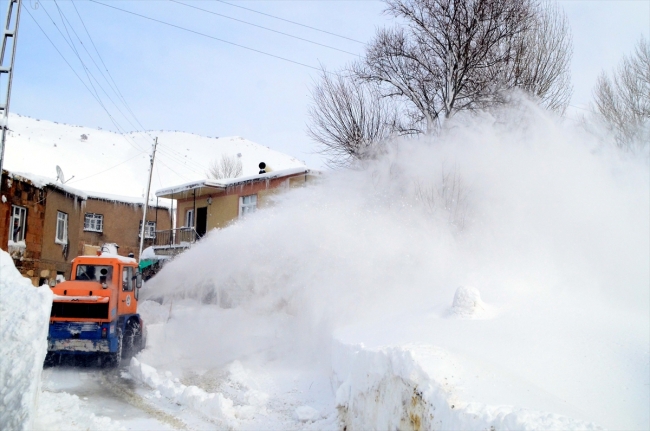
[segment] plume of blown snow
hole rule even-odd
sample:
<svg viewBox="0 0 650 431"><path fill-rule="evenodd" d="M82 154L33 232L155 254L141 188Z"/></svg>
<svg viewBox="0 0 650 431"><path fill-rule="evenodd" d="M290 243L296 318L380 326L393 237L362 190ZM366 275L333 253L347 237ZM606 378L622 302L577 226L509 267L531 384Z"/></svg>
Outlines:
<svg viewBox="0 0 650 431"><path fill-rule="evenodd" d="M286 193L274 205L224 229L212 231L203 241L168 265L149 285L149 295L166 299L191 297L223 307L241 306L261 312L282 312L306 318L310 325L335 325L364 318L389 309L426 305L441 310L448 308L458 285L480 286L481 295L491 303L505 307L531 295L557 296L567 292L589 298L596 296L643 314L648 302L648 234L648 161L623 158L602 148L598 138L523 101L516 110L501 112L496 116L461 118L442 137L393 142L388 153L363 169L332 173L317 185Z"/></svg>

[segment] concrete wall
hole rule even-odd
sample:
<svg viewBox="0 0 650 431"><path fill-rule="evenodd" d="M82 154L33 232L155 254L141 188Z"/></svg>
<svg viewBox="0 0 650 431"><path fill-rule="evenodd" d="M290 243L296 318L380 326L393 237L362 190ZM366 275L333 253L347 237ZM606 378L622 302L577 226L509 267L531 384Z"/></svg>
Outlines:
<svg viewBox="0 0 650 431"><path fill-rule="evenodd" d="M47 188L47 201L45 213L43 232L43 239L41 253L41 263L43 268L41 277L48 278L55 277L57 272L61 272L65 274L66 279L70 279L71 260L79 254L80 224L80 216L83 202L81 199L58 190ZM68 240L67 249L62 245L55 242L56 237L57 213L60 211L68 214ZM45 275L45 271L50 272Z"/></svg>
<svg viewBox="0 0 650 431"><path fill-rule="evenodd" d="M269 181L261 181L235 186L228 189L221 195L212 195L212 204L207 204L208 196L197 197L195 202L193 198L178 200L177 205L177 227L185 226L186 210L195 208L208 207L207 227L208 231L215 228L223 228L239 218L239 197L257 194L257 209L265 208L272 204L272 196L296 187L301 187L310 182L314 181L315 177L308 175L300 175L295 177L274 179Z"/></svg>
<svg viewBox="0 0 650 431"><path fill-rule="evenodd" d="M134 253L135 257L139 259L139 247L140 241L139 234L140 223L142 216L143 206L90 198L86 202L80 216L80 240L79 249L80 253L84 253L84 246L100 246L105 243L115 243L119 245L119 254L126 256L130 253ZM151 208L147 209L147 221L156 221L156 230L164 230L171 229L171 214L167 208ZM103 229L101 233L84 230L85 213L103 214ZM153 245L153 240L145 238L143 248ZM86 247L86 250L92 250L92 247Z"/></svg>

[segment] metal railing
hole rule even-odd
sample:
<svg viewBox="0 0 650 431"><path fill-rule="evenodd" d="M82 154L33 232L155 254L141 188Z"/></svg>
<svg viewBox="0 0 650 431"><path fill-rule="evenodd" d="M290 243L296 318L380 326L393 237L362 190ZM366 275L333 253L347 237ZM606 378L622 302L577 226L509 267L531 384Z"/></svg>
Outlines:
<svg viewBox="0 0 650 431"><path fill-rule="evenodd" d="M180 228L158 231L155 232L154 244L152 245L161 247L165 246L174 247L189 247L199 239L199 236L194 228L188 227L182 227Z"/></svg>

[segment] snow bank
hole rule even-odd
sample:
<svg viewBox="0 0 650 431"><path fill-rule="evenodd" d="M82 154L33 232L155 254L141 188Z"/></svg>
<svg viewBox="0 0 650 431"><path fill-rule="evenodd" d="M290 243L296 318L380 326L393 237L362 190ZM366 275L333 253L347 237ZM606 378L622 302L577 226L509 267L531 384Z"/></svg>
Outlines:
<svg viewBox="0 0 650 431"><path fill-rule="evenodd" d="M23 277L14 266L12 258L4 251L0 251L0 344L2 351L0 358L0 423L5 430L31 430L32 428L40 391L40 381L43 364L47 350L47 338L52 300L52 293L47 286L35 288L29 279Z"/></svg>
<svg viewBox="0 0 650 431"><path fill-rule="evenodd" d="M344 430L383 429L417 430L426 429L478 429L519 430L589 430L602 429L596 425L555 414L528 410L508 405L496 406L465 402L459 396L451 375L438 380L424 370L426 365L440 375L440 370L452 368L457 364L448 353L441 349L428 346L408 346L396 348L384 348L375 350L337 343L333 355L333 369L335 381L338 386L336 398Z"/></svg>
<svg viewBox="0 0 650 431"><path fill-rule="evenodd" d="M220 393L209 393L196 386L187 386L181 383L176 379L171 379L171 373L161 376L156 369L133 358L128 369L132 377L154 389L158 395L166 398L179 405L191 408L208 416L220 426L231 429L235 426L237 418L247 416L246 407L234 406L233 401L225 397Z"/></svg>
<svg viewBox="0 0 650 431"><path fill-rule="evenodd" d="M330 174L319 183L278 197L276 206L257 212L228 228L210 232L195 246L169 263L148 285L142 297L161 300L172 312L164 336L153 337L141 360L160 369L218 368L235 359L290 360L308 367L330 359L333 337L346 345L363 344L373 352L389 346L428 345L448 351L455 367L446 373L408 376L406 370L394 374L404 379L402 390L412 395L411 381L461 379L456 392L466 411L483 406L475 414L485 423L507 423L506 416L538 427L546 412L610 428L650 429L649 342L650 336L650 176L647 159L627 158L602 146L602 140L525 102L496 116L458 118L441 137L392 143L382 157L359 169ZM377 376L389 374L394 355L409 355L392 351L383 359L360 359L364 367L379 360ZM357 390L341 401L351 406L376 383L361 384L344 376ZM471 286L477 290L461 292L453 303L459 286ZM478 316L477 309L489 307L496 313ZM177 304L191 300L194 305L182 311ZM501 420L499 406L511 406ZM405 394L386 404L399 405ZM432 405L443 409L446 398Z"/></svg>

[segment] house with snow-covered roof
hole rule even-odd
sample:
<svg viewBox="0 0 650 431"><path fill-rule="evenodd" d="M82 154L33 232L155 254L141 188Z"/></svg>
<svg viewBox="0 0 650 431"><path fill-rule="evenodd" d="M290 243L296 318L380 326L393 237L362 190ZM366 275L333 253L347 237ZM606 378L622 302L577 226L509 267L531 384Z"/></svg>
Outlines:
<svg viewBox="0 0 650 431"><path fill-rule="evenodd" d="M259 174L242 177L222 179L204 179L158 190L156 192L156 197L169 199L175 202L175 215L177 227L167 232L158 232L153 247L156 254L165 255L174 255L189 247L209 231L225 227L235 221L270 204L270 196L295 187L299 187L313 181L319 176L320 172L304 167L297 167L268 172L261 170Z"/></svg>
<svg viewBox="0 0 650 431"><path fill-rule="evenodd" d="M9 252L21 274L31 279L34 285L53 284L64 278L69 278L72 258L81 255L93 255L105 244L117 244L124 255L131 253L138 256L144 199L82 191L50 178L24 173L13 173L3 170L0 188L0 248ZM171 215L168 207L152 206L147 213L144 246L153 244L156 229L171 229Z"/></svg>

